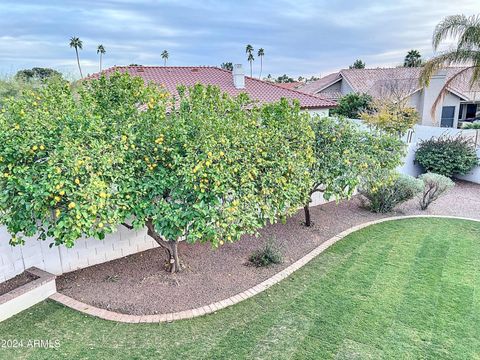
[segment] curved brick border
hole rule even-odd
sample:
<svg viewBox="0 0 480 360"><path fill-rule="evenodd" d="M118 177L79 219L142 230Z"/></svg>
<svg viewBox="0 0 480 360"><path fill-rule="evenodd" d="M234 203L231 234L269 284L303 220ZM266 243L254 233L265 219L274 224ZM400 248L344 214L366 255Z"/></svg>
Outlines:
<svg viewBox="0 0 480 360"><path fill-rule="evenodd" d="M169 322L182 319L188 319L212 313L232 305L249 298L265 290L284 279L306 264L339 240L356 231L374 224L401 219L414 218L444 218L466 220L480 222L480 220L471 218L436 215L412 215L408 216L399 216L379 219L361 224L350 228L338 234L321 244L306 255L272 277L249 289L224 300L220 301L198 308L172 313L153 315L129 315L101 309L79 301L65 295L58 293L51 295L50 299L54 300L66 306L86 314L107 320L129 323L150 323Z"/></svg>

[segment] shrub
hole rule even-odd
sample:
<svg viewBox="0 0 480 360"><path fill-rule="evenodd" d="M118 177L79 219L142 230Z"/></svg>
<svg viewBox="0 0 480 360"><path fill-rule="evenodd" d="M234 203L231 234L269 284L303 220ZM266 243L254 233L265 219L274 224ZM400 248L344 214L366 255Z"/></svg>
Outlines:
<svg viewBox="0 0 480 360"><path fill-rule="evenodd" d="M424 186L423 193L420 199L420 206L422 210L426 210L431 203L439 198L442 194L450 189L454 186L454 182L449 178L445 176L439 174L431 173L427 173L420 176L419 179L423 182Z"/></svg>
<svg viewBox="0 0 480 360"><path fill-rule="evenodd" d="M421 142L419 147L416 152L415 159L427 172L431 172L443 175L449 177L456 175L463 175L469 172L479 163L474 145L470 140L459 137L450 137L445 136L438 138L433 138Z"/></svg>
<svg viewBox="0 0 480 360"><path fill-rule="evenodd" d="M480 121L474 121L476 122L468 123L463 123L465 124L461 127L464 129L480 129Z"/></svg>
<svg viewBox="0 0 480 360"><path fill-rule="evenodd" d="M376 100L373 105L373 110L360 113L360 118L366 123L378 129L391 134L400 135L404 134L417 123L419 119L419 115L415 108L410 107L403 101L397 102L390 100Z"/></svg>
<svg viewBox="0 0 480 360"><path fill-rule="evenodd" d="M249 259L250 263L257 267L263 267L268 266L272 264L278 264L283 262L283 258L282 254L280 250L276 244L273 238L270 238L265 244L262 248L256 251L251 255Z"/></svg>
<svg viewBox="0 0 480 360"><path fill-rule="evenodd" d="M385 213L393 210L394 207L401 203L411 199L422 191L423 185L422 181L411 176L400 174L390 171L386 171L382 170L374 177L365 181L359 190L360 194L366 199L366 205L372 212L381 213Z"/></svg>
<svg viewBox="0 0 480 360"><path fill-rule="evenodd" d="M338 102L338 106L332 111L332 115L336 115L343 116L348 118L355 119L359 118L361 112L371 109L372 98L370 95L366 94L350 93L340 98Z"/></svg>

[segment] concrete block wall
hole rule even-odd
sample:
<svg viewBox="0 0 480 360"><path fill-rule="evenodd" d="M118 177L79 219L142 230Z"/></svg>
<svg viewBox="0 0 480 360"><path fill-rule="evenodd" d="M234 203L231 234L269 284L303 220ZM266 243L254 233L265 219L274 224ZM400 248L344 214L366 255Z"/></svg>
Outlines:
<svg viewBox="0 0 480 360"><path fill-rule="evenodd" d="M119 258L159 246L146 234L146 230L134 231L121 226L118 231L107 236L104 240L89 239L79 239L73 248L60 247L54 246L50 248L51 240L41 241L34 239L27 239L25 245L13 247L8 244L10 237L5 228L0 227L0 282L5 281L21 273L26 269L33 266L57 275Z"/></svg>

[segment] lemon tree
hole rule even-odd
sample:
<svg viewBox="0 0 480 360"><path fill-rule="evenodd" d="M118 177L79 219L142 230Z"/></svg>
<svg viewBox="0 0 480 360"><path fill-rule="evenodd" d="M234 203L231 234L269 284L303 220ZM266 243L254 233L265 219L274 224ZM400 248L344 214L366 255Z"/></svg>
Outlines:
<svg viewBox="0 0 480 360"><path fill-rule="evenodd" d="M311 126L315 135L314 151L315 161L310 170L310 176L313 181L309 195L320 192L327 201L333 198L337 200L351 197L359 184L362 178L374 177L378 169L394 169L401 163L401 159L404 153L404 144L398 137L374 130L368 131L362 129L357 125L346 119L340 119L324 117L314 117ZM311 221L309 207L309 202L304 207L306 226L311 226Z"/></svg>
<svg viewBox="0 0 480 360"><path fill-rule="evenodd" d="M0 114L0 223L7 227L13 245L22 243L25 237L37 236L43 240L51 239L53 244L71 247L79 237L103 238L123 224L132 229L147 228L148 234L166 251L169 270L175 272L182 268L177 247L179 241L212 243L213 248L238 239L242 234L255 232L267 223L282 219L305 203L310 185L308 174L314 159L312 144L314 137L307 114L301 112L298 105L283 100L275 104L255 105L245 94L233 99L216 88L198 85L190 89L180 88L175 98L155 85L145 85L142 79L116 73L111 76L88 80L74 90L65 82L53 81L41 89L27 92L17 99L7 101Z"/></svg>

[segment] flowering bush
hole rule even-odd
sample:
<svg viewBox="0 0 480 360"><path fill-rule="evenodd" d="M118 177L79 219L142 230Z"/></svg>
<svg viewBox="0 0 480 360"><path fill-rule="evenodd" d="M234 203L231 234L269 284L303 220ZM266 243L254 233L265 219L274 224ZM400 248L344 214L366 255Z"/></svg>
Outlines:
<svg viewBox="0 0 480 360"><path fill-rule="evenodd" d="M366 201L366 205L372 212L383 213L390 212L399 204L413 198L423 190L423 182L420 180L408 175L400 174L390 171L381 170L377 172L376 176L366 179L362 184L359 191Z"/></svg>

